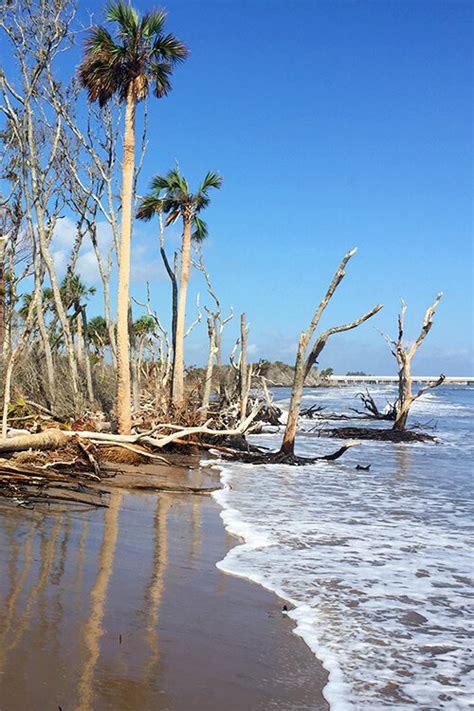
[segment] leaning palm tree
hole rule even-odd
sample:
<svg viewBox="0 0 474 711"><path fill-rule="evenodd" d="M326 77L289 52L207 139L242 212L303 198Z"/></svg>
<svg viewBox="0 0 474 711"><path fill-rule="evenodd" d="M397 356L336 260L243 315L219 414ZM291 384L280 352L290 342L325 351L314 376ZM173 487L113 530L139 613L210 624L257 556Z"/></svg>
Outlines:
<svg viewBox="0 0 474 711"><path fill-rule="evenodd" d="M79 69L80 83L87 89L89 100L103 106L115 96L126 103L122 176L120 251L118 256L119 268L117 314L117 397L116 406L119 431L123 434L129 433L131 429L129 342L128 320L133 182L135 163L135 105L147 96L151 88L157 99L166 96L171 90L170 78L174 64L184 60L188 52L184 44L170 34L163 34L166 13L162 10L151 12L141 17L136 10L127 3L120 0L110 5L105 18L115 25L116 31L114 36L105 27L97 26L92 29L86 41L85 55Z"/></svg>
<svg viewBox="0 0 474 711"><path fill-rule="evenodd" d="M195 193L191 193L187 180L177 167L164 176L155 176L151 183L151 193L143 198L139 206L137 216L143 220L149 220L160 211L167 215L165 224L169 225L181 218L183 223L179 295L176 324L175 349L173 356L172 400L175 405L180 405L184 397L184 334L186 303L191 257L191 240L201 241L207 237L207 226L198 214L209 205L210 200L208 192L210 188L220 189L223 177L213 171L209 171Z"/></svg>

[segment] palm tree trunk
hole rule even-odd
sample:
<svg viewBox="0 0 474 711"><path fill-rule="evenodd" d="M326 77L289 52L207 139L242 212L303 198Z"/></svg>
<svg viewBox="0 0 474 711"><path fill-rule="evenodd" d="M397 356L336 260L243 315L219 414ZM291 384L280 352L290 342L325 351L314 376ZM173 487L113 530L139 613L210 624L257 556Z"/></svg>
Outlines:
<svg viewBox="0 0 474 711"><path fill-rule="evenodd" d="M124 145L122 179L122 207L121 230L119 253L119 266L117 316L117 387L116 410L119 434L129 434L131 430L131 399L128 320L130 264L132 214L132 202L134 167L135 151L135 98L132 84L130 84L127 97L125 119Z"/></svg>
<svg viewBox="0 0 474 711"><path fill-rule="evenodd" d="M191 251L191 229L192 221L190 217L183 220L183 236L181 266L180 283L177 318L176 325L176 340L174 358L172 399L174 405L182 403L184 396L184 333L187 291L189 279Z"/></svg>

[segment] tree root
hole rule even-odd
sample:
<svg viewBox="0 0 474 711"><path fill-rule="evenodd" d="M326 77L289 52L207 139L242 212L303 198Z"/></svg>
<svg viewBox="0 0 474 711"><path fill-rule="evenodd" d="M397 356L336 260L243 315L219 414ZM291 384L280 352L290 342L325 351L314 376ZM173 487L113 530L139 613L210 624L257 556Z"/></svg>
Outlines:
<svg viewBox="0 0 474 711"><path fill-rule="evenodd" d="M281 451L273 452L239 452L234 454L233 459L240 462L255 464L282 464L296 466L310 465L320 461L333 461L339 458L351 447L361 444L359 440L350 440L337 450L331 454L311 458L298 456L293 453L286 453Z"/></svg>
<svg viewBox="0 0 474 711"><path fill-rule="evenodd" d="M383 441L397 443L424 442L436 442L435 437L426 433L418 432L411 430L407 430L399 431L391 429L369 428L347 427L342 428L326 429L318 429L318 436L322 437L347 438L357 438L361 440L368 440Z"/></svg>

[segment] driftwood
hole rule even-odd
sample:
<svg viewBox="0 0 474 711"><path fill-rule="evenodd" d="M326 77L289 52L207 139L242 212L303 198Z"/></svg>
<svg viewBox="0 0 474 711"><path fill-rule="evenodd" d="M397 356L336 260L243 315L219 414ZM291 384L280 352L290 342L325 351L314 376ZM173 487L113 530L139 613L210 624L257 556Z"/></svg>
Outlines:
<svg viewBox="0 0 474 711"><path fill-rule="evenodd" d="M25 451L31 449L40 450L50 450L57 449L65 445L69 442L71 436L75 436L76 433L66 432L56 429L48 429L44 431L36 434L21 435L9 438L0 442L0 452L8 452Z"/></svg>
<svg viewBox="0 0 474 711"><path fill-rule="evenodd" d="M436 441L434 437L428 434L411 430L402 430L371 428L345 427L346 428L323 429L318 429L318 436L322 437L349 438L349 439L356 438L360 440L371 440L398 443L402 443Z"/></svg>
<svg viewBox="0 0 474 711"><path fill-rule="evenodd" d="M181 440L193 435L220 436L230 436L242 434L247 431L260 410L261 404L257 403L250 414L244 419L240 423L236 428L219 430L215 430L208 427L209 421L202 426L183 428L167 423L160 424L148 432L139 433L132 435L120 435L101 432L83 431L76 431L49 429L39 433L14 437L0 441L0 452L9 452L24 451L29 449L42 450L56 449L65 445L73 438L88 440L116 445L141 443L146 444L154 448L161 449L177 440ZM176 431L161 437L152 436L160 429L171 429Z"/></svg>
<svg viewBox="0 0 474 711"><path fill-rule="evenodd" d="M360 399L366 411L361 411L354 408L349 408L355 413L372 419L392 421L396 419L396 403L391 403L387 401L388 409L386 412L381 412L378 408L373 398L370 394L368 389L366 389L366 393L359 393L355 396Z"/></svg>
<svg viewBox="0 0 474 711"><path fill-rule="evenodd" d="M362 443L358 440L354 439L347 442L334 452L330 454L311 458L299 456L292 453L288 454L280 450L276 452L261 452L257 453L253 452L242 452L234 456L234 460L240 461L253 464L281 464L299 466L310 465L320 461L334 461L341 457L347 450Z"/></svg>

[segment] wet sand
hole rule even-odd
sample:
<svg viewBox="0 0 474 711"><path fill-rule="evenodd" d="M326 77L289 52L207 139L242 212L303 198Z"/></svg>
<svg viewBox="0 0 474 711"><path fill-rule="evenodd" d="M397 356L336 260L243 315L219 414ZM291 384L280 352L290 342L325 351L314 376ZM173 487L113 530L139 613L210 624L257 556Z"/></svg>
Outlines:
<svg viewBox="0 0 474 711"><path fill-rule="evenodd" d="M281 601L255 584L222 573L214 566L237 541L224 531L217 504L208 496L126 492L115 488L108 509L86 510L61 506L21 509L0 501L0 711L215 711L249 711L255 709L328 709L321 693L327 675L303 642L292 633L292 622L281 614Z"/></svg>

